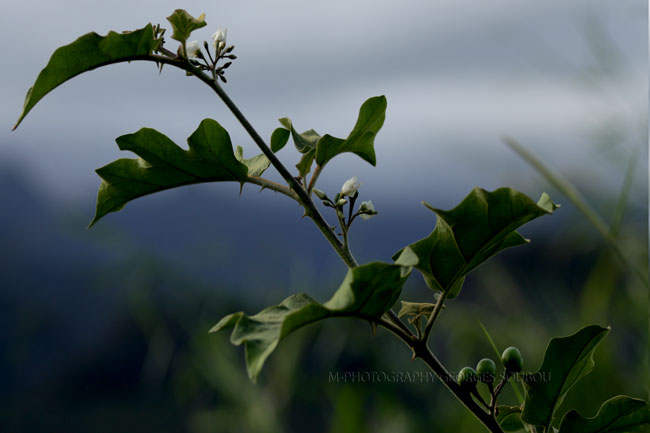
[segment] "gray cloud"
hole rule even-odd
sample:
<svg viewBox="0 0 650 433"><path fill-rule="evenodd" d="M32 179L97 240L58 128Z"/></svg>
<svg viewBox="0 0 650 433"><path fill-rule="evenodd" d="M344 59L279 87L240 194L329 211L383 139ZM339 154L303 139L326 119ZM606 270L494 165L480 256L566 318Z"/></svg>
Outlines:
<svg viewBox="0 0 650 433"><path fill-rule="evenodd" d="M181 2L97 2L66 0L51 4L37 1L12 2L3 13L0 33L5 43L5 66L1 83L4 102L0 114L5 129L0 134L0 159L21 161L53 192L71 194L96 188L97 180L90 170L123 156L115 149L114 138L145 125L156 127L181 144L203 117L215 117L230 130L234 141L244 144L248 154L256 151L237 124L215 98L181 72L167 69L158 77L151 64L118 65L86 74L56 89L35 108L17 132L8 133L20 110L24 94L55 48L90 30L133 29L149 21L160 22L177 6L196 14L206 12L209 27L196 33L207 40L215 27L226 26L239 58L230 70L229 92L265 136L269 137L278 117L289 116L301 127L344 136L352 126L359 106L367 97L385 93L389 100L388 119L377 143L380 166L374 171L352 156L332 165L322 181L336 185L352 171L388 188L391 183L389 174L415 167L427 182L439 183L441 177L463 170L469 178L461 182L487 184L497 179L505 161L523 166L499 141L501 133L515 134L553 161L565 165L567 158L557 152L571 143L573 160L591 152L584 132L613 117L630 125L644 115L646 103L646 23L645 2L569 1L408 1L400 3L357 1L308 2L304 1ZM619 52L620 70L614 76L599 76L597 53L590 47L588 23L596 17L602 34ZM492 165L478 174L467 156Z"/></svg>

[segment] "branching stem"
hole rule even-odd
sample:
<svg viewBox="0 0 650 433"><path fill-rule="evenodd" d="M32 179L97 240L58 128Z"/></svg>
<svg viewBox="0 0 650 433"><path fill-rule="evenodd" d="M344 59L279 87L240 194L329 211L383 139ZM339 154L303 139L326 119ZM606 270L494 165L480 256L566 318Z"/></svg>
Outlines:
<svg viewBox="0 0 650 433"><path fill-rule="evenodd" d="M187 71L194 75L209 86L222 100L241 124L264 154L288 184L289 188L258 178L250 177L251 182L285 194L299 201L305 210L305 214L311 218L347 266L351 268L358 265L347 246L342 243L331 227L324 219L311 199L308 189L312 189L318 176L315 172L307 189L292 176L217 82L215 77L210 77L198 68L183 60L157 55L137 56L132 60L147 60L175 66ZM440 312L446 296L444 292L439 299L428 321L422 339L415 338L413 334L391 310L385 314L386 318L380 318L376 323L390 331L411 348L415 358L421 358L438 378L459 401L478 418L491 433L504 433L492 414L480 407L473 399L469 392L461 388L454 378L433 354L428 347L426 340L436 317Z"/></svg>

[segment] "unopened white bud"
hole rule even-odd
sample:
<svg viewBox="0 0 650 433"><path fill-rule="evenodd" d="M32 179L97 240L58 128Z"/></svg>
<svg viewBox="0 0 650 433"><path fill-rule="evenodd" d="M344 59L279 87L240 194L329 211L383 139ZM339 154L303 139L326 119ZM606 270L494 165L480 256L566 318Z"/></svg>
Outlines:
<svg viewBox="0 0 650 433"><path fill-rule="evenodd" d="M197 58L199 57L200 49L198 41L192 41L188 43L187 43L186 47L187 51L187 57L190 58Z"/></svg>
<svg viewBox="0 0 650 433"><path fill-rule="evenodd" d="M353 177L347 180L343 185L341 189L341 196L354 196L357 192L360 186L360 184L356 176L353 176Z"/></svg>
<svg viewBox="0 0 650 433"><path fill-rule="evenodd" d="M377 214L377 212L372 202L373 201L365 201L361 203L359 210L359 215L363 220L367 220L371 218Z"/></svg>
<svg viewBox="0 0 650 433"><path fill-rule="evenodd" d="M215 33L212 36L215 48L219 47L223 42L223 46L225 46L227 31L227 30L228 29L219 27Z"/></svg>

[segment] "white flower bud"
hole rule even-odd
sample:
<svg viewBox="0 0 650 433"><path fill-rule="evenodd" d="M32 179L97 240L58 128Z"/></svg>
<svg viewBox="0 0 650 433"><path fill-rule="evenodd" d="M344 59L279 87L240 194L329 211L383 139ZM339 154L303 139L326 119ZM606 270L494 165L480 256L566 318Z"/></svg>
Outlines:
<svg viewBox="0 0 650 433"><path fill-rule="evenodd" d="M341 189L341 196L350 196L350 197L354 196L357 192L360 186L360 184L356 176L353 176L353 177L347 180L343 185Z"/></svg>
<svg viewBox="0 0 650 433"><path fill-rule="evenodd" d="M186 47L187 51L187 57L190 58L198 58L199 56L200 49L198 41L192 41L188 43L187 43Z"/></svg>
<svg viewBox="0 0 650 433"><path fill-rule="evenodd" d="M342 198L338 200L336 204L338 206L342 206L346 204L347 202L348 201L344 198Z"/></svg>
<svg viewBox="0 0 650 433"><path fill-rule="evenodd" d="M227 31L227 30L228 29L219 27L216 32L212 35L212 38L214 42L214 44L213 44L215 48L219 47L219 46L222 42L224 47L225 46Z"/></svg>
<svg viewBox="0 0 650 433"><path fill-rule="evenodd" d="M377 213L373 204L372 201L365 201L361 203L359 210L359 215L364 221L369 219L376 215Z"/></svg>

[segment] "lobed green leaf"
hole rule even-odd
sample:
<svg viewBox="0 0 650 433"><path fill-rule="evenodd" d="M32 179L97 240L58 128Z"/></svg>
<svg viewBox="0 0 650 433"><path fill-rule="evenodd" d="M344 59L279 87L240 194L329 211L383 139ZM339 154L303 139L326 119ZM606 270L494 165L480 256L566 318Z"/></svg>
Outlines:
<svg viewBox="0 0 650 433"><path fill-rule="evenodd" d="M447 297L452 298L458 295L462 287L465 277L469 272L494 255L507 248L524 244L529 242L514 230L537 217L552 213L557 207L544 192L537 204L524 194L509 188L501 188L491 192L476 187L460 204L450 211L441 210L424 203L425 206L437 214L437 221L433 232L427 237L410 245L396 253L393 257L397 264L413 264L423 275L428 286L433 289L448 293Z"/></svg>
<svg viewBox="0 0 650 433"><path fill-rule="evenodd" d="M70 44L59 48L54 52L45 68L41 71L32 87L28 90L25 100L23 110L13 129L17 128L29 111L47 94L66 81L82 73L110 64L134 60L144 59L157 49L161 41L154 38L153 25L149 24L143 28L132 32L121 33L109 32L105 37L93 32L82 36Z"/></svg>
<svg viewBox="0 0 650 433"><path fill-rule="evenodd" d="M650 406L646 401L625 396L617 396L604 402L596 415L591 418L584 418L574 410L567 413L564 417L560 426L559 433L621 433L637 431L642 427L650 426Z"/></svg>
<svg viewBox="0 0 650 433"><path fill-rule="evenodd" d="M302 293L291 296L278 305L267 308L252 316L240 312L229 315L220 320L209 332L215 332L232 327L231 342L236 345L244 344L247 369L251 380L255 381L268 357L275 349L280 341L295 330L314 322L330 317L351 316L374 321L391 308L399 296L411 269L396 265L375 262L349 269L344 281L329 301L323 304L318 303L307 295Z"/></svg>
<svg viewBox="0 0 650 433"><path fill-rule="evenodd" d="M377 96L369 99L364 102L360 109L357 121L353 129L345 140L328 135L323 136L317 144L315 160L320 167L324 167L330 160L341 153L350 152L357 155L374 166L376 165L376 158L374 148L374 138L384 123L387 104L385 96Z"/></svg>
<svg viewBox="0 0 650 433"><path fill-rule="evenodd" d="M285 145L290 132L297 150L304 155L301 160L296 166L303 177L310 172L314 160L319 167L324 167L331 159L340 154L347 152L354 153L374 166L376 162L374 147L374 139L384 122L387 103L384 95L367 99L361 106L356 124L346 139L337 138L327 134L321 137L317 132L311 129L299 134L295 129L290 118L282 118L278 120L283 127L275 130L272 137L272 150L277 151ZM282 129L288 132L280 133Z"/></svg>
<svg viewBox="0 0 650 433"><path fill-rule="evenodd" d="M577 381L591 371L594 367L593 354L596 347L605 335L609 332L610 328L605 328L595 325L589 325L571 336L551 339L545 353L542 365L536 373L523 376L527 392L521 419L528 424L543 426L549 430L556 410L563 400L566 394Z"/></svg>
<svg viewBox="0 0 650 433"><path fill-rule="evenodd" d="M189 150L184 150L163 134L153 129L143 128L135 133L118 137L116 141L120 149L132 151L141 158L135 159L119 159L95 171L102 179L97 198L96 214L92 222L91 226L108 213L120 210L130 201L145 195L180 186L204 182L227 181L245 182L247 178L248 166L238 160L233 153L231 141L227 131L215 120L205 119L200 124L197 130L188 138ZM262 165L257 161L253 170L259 170Z"/></svg>
<svg viewBox="0 0 650 433"><path fill-rule="evenodd" d="M176 9L167 19L172 26L173 32L171 38L184 44L187 40L193 31L203 27L207 24L204 19L205 14L202 14L199 18L195 18L182 9Z"/></svg>

